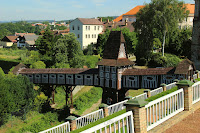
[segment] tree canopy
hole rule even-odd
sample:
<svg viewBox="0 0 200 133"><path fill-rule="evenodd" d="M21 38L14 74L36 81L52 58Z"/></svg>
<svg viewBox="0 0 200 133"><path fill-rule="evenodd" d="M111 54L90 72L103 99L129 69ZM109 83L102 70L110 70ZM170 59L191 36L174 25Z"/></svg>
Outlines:
<svg viewBox="0 0 200 133"><path fill-rule="evenodd" d="M155 44L155 37L156 39L157 37L156 42L159 42L158 39L162 42L163 42L165 38L166 42L166 46L168 47L170 40L174 35L174 32L176 32L178 28L178 23L182 21L188 15L188 11L186 11L186 6L185 8L184 3L177 0L151 0L150 4L146 4L144 8L139 11L136 15L137 21L133 24L138 34L139 45L137 47L136 54L137 60L138 62L141 58L145 58L148 61L150 59L154 44Z"/></svg>

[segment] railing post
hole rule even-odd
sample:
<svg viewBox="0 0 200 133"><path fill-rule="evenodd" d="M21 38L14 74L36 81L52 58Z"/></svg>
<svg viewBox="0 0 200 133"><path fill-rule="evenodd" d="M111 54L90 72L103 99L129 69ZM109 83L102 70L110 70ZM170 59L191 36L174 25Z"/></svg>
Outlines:
<svg viewBox="0 0 200 133"><path fill-rule="evenodd" d="M144 93L147 93L147 96L148 98L152 96L151 95L150 89L146 89L145 91L144 89Z"/></svg>
<svg viewBox="0 0 200 133"><path fill-rule="evenodd" d="M128 101L128 102L124 104L126 107L126 112L131 111L133 112L134 122L135 133L147 133L147 121L145 105L149 103L148 102L141 99L140 99L134 98L136 99L132 99Z"/></svg>
<svg viewBox="0 0 200 133"><path fill-rule="evenodd" d="M77 129L76 122L77 117L73 116L69 116L65 119L68 121L69 121L70 125L70 131L73 131Z"/></svg>
<svg viewBox="0 0 200 133"><path fill-rule="evenodd" d="M99 107L99 109L103 109L104 117L105 117L109 116L108 109L108 105L106 104L101 104Z"/></svg>
<svg viewBox="0 0 200 133"><path fill-rule="evenodd" d="M183 80L179 81L176 85L178 86L178 90L179 89L183 88L184 92L184 110L188 111L192 109L192 103L193 99L192 94L192 84L194 83L188 80Z"/></svg>
<svg viewBox="0 0 200 133"><path fill-rule="evenodd" d="M163 91L166 91L166 84L163 83L160 85L163 89Z"/></svg>
<svg viewBox="0 0 200 133"><path fill-rule="evenodd" d="M133 98L132 96L127 96L126 95L125 100L129 100Z"/></svg>
<svg viewBox="0 0 200 133"><path fill-rule="evenodd" d="M180 81L177 79L175 79L174 82L176 82L176 83Z"/></svg>
<svg viewBox="0 0 200 133"><path fill-rule="evenodd" d="M199 70L194 71L196 72L197 76L198 79L199 77Z"/></svg>

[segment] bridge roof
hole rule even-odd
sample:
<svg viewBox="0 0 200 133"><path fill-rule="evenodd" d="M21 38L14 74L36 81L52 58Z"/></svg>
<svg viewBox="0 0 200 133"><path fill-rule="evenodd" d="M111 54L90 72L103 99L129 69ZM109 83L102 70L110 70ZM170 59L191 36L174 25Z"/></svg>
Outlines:
<svg viewBox="0 0 200 133"><path fill-rule="evenodd" d="M54 68L40 69L33 69L25 68L27 69L23 69L18 73L23 74L98 74L98 69L96 68L92 69L84 68L56 68L52 69Z"/></svg>
<svg viewBox="0 0 200 133"><path fill-rule="evenodd" d="M129 76L134 75L161 75L174 74L175 68L176 67L169 67L167 68L155 68L141 69L126 69L123 73L122 75L131 75Z"/></svg>

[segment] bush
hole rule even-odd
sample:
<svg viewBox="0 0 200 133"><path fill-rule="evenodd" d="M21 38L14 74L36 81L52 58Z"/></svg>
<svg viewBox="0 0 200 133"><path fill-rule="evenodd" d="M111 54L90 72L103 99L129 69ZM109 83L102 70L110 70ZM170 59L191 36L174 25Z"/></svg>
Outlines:
<svg viewBox="0 0 200 133"><path fill-rule="evenodd" d="M156 53L152 55L151 60L148 62L148 66L151 67L174 67L178 65L178 64L181 60L178 56L171 54L166 54L166 52L164 58L161 53Z"/></svg>
<svg viewBox="0 0 200 133"><path fill-rule="evenodd" d="M14 50L17 50L18 49L17 44L14 44L10 47Z"/></svg>
<svg viewBox="0 0 200 133"><path fill-rule="evenodd" d="M99 61L99 57L95 56L88 55L84 56L85 62L84 66L85 65L89 68L95 68L98 61Z"/></svg>
<svg viewBox="0 0 200 133"><path fill-rule="evenodd" d="M46 68L46 64L45 63L41 61L38 61L34 63L30 66L30 68L34 68L39 69Z"/></svg>
<svg viewBox="0 0 200 133"><path fill-rule="evenodd" d="M79 112L83 112L84 110L88 108L99 100L102 96L102 89L98 87L93 87L91 90L81 95L75 100L74 105L77 110L79 110Z"/></svg>

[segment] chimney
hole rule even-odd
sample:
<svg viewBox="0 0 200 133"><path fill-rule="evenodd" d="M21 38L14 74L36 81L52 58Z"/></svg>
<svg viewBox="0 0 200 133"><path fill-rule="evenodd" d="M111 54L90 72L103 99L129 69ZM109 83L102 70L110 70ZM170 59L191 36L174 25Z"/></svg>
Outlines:
<svg viewBox="0 0 200 133"><path fill-rule="evenodd" d="M125 26L127 26L128 18L126 18L125 21Z"/></svg>
<svg viewBox="0 0 200 133"><path fill-rule="evenodd" d="M102 22L102 18L98 18L99 21Z"/></svg>
<svg viewBox="0 0 200 133"><path fill-rule="evenodd" d="M112 19L112 27L114 27L114 21Z"/></svg>
<svg viewBox="0 0 200 133"><path fill-rule="evenodd" d="M107 23L109 23L109 19L107 19Z"/></svg>

